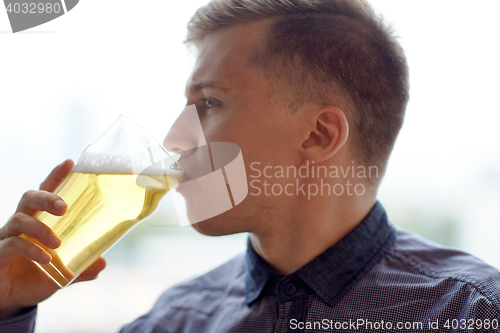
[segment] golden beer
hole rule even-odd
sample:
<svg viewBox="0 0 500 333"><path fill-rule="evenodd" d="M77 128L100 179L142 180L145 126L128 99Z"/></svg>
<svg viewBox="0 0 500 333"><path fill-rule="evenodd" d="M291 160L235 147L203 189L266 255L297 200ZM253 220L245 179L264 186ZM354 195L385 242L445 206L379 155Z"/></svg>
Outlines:
<svg viewBox="0 0 500 333"><path fill-rule="evenodd" d="M68 204L68 211L62 216L55 216L45 212L37 212L34 217L49 226L61 239L61 246L55 250L47 248L34 239L24 236L32 242L44 248L52 257L51 263L46 264L35 263L55 282L61 287L68 285L135 225L141 220L150 215L156 208L161 198L170 190L169 186L178 185L179 175L149 175L107 174L72 172L55 192ZM136 181L137 177L151 178L145 182L142 178L142 183L160 184L164 186L151 188L138 186Z"/></svg>

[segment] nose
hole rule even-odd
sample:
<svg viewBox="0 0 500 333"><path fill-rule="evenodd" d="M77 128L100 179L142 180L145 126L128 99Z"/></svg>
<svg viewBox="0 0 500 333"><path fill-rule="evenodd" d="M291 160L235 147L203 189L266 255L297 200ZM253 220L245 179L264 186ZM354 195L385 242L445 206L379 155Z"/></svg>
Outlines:
<svg viewBox="0 0 500 333"><path fill-rule="evenodd" d="M165 138L163 144L165 148L169 151L176 153L188 152L189 151L193 152L199 147L206 145L206 141L196 107L195 105L187 105L184 109L174 123Z"/></svg>

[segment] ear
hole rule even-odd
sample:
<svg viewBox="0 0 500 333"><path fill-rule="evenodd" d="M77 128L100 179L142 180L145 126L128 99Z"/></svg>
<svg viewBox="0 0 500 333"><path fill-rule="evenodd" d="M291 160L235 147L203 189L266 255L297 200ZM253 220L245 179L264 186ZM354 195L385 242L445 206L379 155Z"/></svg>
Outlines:
<svg viewBox="0 0 500 333"><path fill-rule="evenodd" d="M349 132L349 125L346 117L344 113L340 108L333 106L319 106L313 113L313 117L310 122L310 127L308 131L307 139L302 143L303 155L304 159L316 163L321 162L330 158L344 145L347 140Z"/></svg>

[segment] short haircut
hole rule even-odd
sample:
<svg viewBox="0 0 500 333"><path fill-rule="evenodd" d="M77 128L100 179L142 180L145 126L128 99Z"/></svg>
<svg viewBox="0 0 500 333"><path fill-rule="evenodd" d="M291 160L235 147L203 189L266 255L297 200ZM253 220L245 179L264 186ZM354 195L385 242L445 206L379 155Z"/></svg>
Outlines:
<svg viewBox="0 0 500 333"><path fill-rule="evenodd" d="M351 155L361 164L378 167L383 175L397 136L402 125L409 96L408 69L403 51L390 29L364 0L213 0L197 11L188 24L187 44L195 44L210 33L229 27L274 18L267 31L264 44L250 59L264 70L273 91L293 112L307 103L322 105L336 105L345 111L350 127L349 143L352 148Z"/></svg>

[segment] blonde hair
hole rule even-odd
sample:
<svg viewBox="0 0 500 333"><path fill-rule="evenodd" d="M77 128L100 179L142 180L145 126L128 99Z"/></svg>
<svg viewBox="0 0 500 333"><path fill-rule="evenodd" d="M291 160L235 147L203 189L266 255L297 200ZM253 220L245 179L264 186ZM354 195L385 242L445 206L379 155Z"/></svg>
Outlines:
<svg viewBox="0 0 500 333"><path fill-rule="evenodd" d="M403 122L406 107L409 97L408 70L404 53L389 27L385 25L381 17L376 16L372 8L364 0L212 0L206 6L199 8L188 24L187 44L195 44L209 34L228 27L274 18L268 29L265 41L261 48L249 56L249 60L264 72L273 90L293 112L306 103L333 104L343 109L350 124L350 142L355 157L363 164L377 166L383 175L390 154Z"/></svg>

